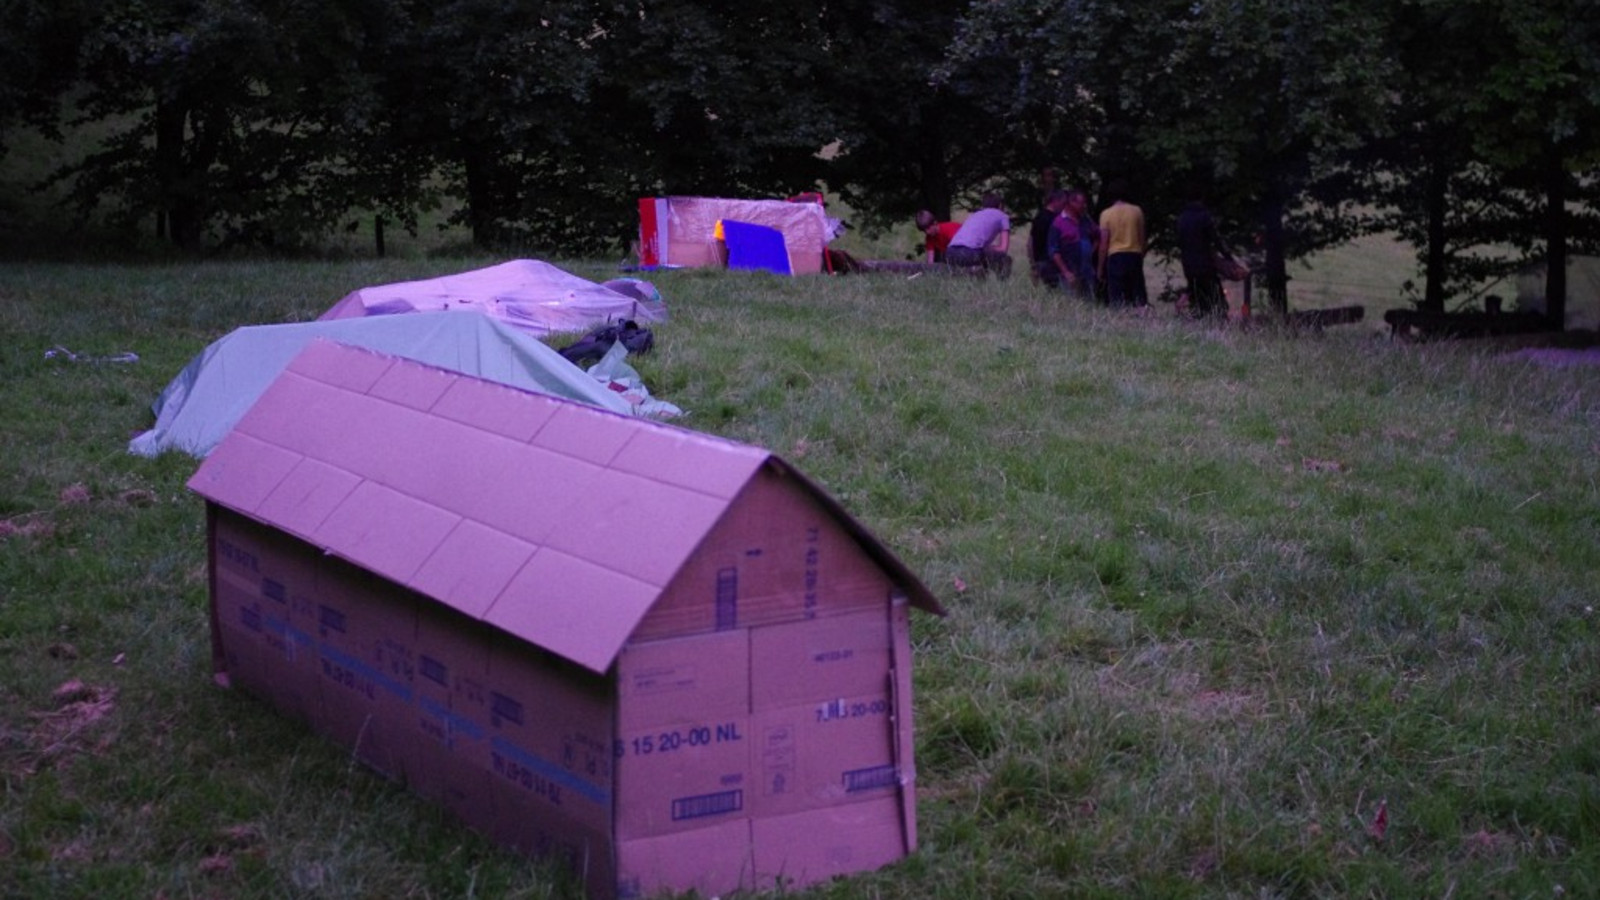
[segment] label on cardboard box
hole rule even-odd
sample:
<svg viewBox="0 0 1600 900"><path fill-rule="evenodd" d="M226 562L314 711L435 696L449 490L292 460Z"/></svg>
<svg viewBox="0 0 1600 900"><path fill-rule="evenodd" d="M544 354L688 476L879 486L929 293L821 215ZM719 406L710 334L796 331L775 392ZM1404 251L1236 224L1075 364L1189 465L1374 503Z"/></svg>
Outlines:
<svg viewBox="0 0 1600 900"><path fill-rule="evenodd" d="M748 776L751 747L748 717L741 716L660 725L621 733L616 751L618 772L617 787L621 800L618 811L618 834L624 838L645 837L704 827L747 815L752 785Z"/></svg>
<svg viewBox="0 0 1600 900"><path fill-rule="evenodd" d="M750 710L750 636L745 629L670 639L625 644L617 660L618 714L619 727L627 733L673 723L700 722L718 717L744 717Z"/></svg>
<svg viewBox="0 0 1600 900"><path fill-rule="evenodd" d="M819 701L755 714L752 718L756 747L755 762L759 786L752 800L752 815L757 818L852 802L897 791L900 778L894 754L891 697L885 693Z"/></svg>

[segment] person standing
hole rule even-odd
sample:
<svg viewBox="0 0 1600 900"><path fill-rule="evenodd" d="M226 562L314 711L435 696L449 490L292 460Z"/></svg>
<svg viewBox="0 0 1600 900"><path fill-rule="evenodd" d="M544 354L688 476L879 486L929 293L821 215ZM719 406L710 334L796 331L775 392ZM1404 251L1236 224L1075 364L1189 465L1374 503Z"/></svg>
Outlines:
<svg viewBox="0 0 1600 900"><path fill-rule="evenodd" d="M1068 191L1056 189L1045 195L1041 209L1036 213L1030 227L1028 250L1033 280L1053 289L1062 283L1062 273L1053 258L1051 243L1052 228L1067 202Z"/></svg>
<svg viewBox="0 0 1600 900"><path fill-rule="evenodd" d="M1188 291L1188 313L1195 318L1227 316L1228 306L1218 267L1219 258L1232 261L1234 257L1222 241L1213 217L1206 206L1200 190L1191 188L1189 201L1179 215L1176 226L1181 265Z"/></svg>
<svg viewBox="0 0 1600 900"><path fill-rule="evenodd" d="M959 268L980 268L1003 279L1009 277L1012 261L1009 253L1010 217L1004 212L999 194L991 191L984 194L981 199L982 207L963 222L960 229L951 240L945 259L951 266Z"/></svg>
<svg viewBox="0 0 1600 900"><path fill-rule="evenodd" d="M1099 242L1100 230L1087 212L1087 196L1083 190L1071 189L1066 192L1066 199L1061 212L1052 225L1049 249L1051 264L1057 270L1060 282L1079 299L1090 300L1094 299L1096 250Z"/></svg>
<svg viewBox="0 0 1600 900"><path fill-rule="evenodd" d="M1101 241L1098 251L1098 272L1106 287L1107 301L1111 307L1143 307L1149 305L1143 269L1146 240L1145 220L1142 209L1128 200L1128 190L1126 182L1113 181L1106 192L1112 204L1102 211L1100 218Z"/></svg>

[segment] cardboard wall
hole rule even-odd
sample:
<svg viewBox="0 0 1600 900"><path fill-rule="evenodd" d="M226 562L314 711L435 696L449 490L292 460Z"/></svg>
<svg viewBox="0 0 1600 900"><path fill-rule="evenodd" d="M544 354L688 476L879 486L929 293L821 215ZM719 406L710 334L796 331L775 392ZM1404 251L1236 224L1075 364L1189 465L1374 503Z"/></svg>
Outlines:
<svg viewBox="0 0 1600 900"><path fill-rule="evenodd" d="M634 631L634 641L810 619L843 611L881 607L893 586L886 574L813 497L787 483L783 475L769 468L763 469L739 495Z"/></svg>
<svg viewBox="0 0 1600 900"><path fill-rule="evenodd" d="M742 888L796 887L839 874L876 867L904 856L913 842L905 807L913 802L909 749L899 741L898 724L910 716L910 695L897 690L897 636L907 625L903 603L892 611L886 599L875 608L839 611L807 619L629 644L616 665L619 698L618 807L619 876L625 890L645 894L662 887L694 887L711 894ZM681 854L707 854L705 870L683 881Z"/></svg>
<svg viewBox="0 0 1600 900"><path fill-rule="evenodd" d="M660 621L692 622L695 634L629 640L609 674L601 675L242 516L211 507L214 642L218 676L297 716L508 848L568 861L595 897L645 896L663 889L719 894L740 888L794 887L899 860L914 846L909 635L905 603L859 547L828 524L821 507L774 475L740 498L689 564L678 613ZM741 593L723 597L725 621L717 622L718 584L733 567Z"/></svg>

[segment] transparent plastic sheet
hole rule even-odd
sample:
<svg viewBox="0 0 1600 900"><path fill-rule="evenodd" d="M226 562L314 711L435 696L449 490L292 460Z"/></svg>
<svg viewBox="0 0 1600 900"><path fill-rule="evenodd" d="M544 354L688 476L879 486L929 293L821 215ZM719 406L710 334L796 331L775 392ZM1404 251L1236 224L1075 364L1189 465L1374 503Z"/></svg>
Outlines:
<svg viewBox="0 0 1600 900"><path fill-rule="evenodd" d="M588 374L606 387L622 396L635 410L637 414L655 419L669 419L684 415L683 410L676 405L653 398L636 370L625 362L628 352L622 341L617 341L601 359L587 370Z"/></svg>

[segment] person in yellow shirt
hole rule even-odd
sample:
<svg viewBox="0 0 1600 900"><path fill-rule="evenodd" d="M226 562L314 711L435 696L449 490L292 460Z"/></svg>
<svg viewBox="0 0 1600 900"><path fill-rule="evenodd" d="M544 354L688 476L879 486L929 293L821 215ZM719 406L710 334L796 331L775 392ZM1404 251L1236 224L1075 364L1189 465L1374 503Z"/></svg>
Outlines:
<svg viewBox="0 0 1600 900"><path fill-rule="evenodd" d="M1147 245L1145 223L1142 208L1128 201L1128 189L1126 183L1119 180L1111 183L1106 194L1113 203L1101 212L1100 223L1102 237L1098 249L1098 274L1106 289L1107 301L1114 308L1148 306L1148 298L1143 269L1143 260Z"/></svg>

